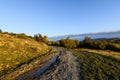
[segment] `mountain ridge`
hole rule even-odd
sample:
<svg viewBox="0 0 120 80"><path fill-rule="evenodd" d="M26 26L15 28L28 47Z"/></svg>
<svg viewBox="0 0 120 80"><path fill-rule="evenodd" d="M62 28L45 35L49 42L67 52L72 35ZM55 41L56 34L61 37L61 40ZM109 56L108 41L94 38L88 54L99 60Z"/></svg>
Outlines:
<svg viewBox="0 0 120 80"><path fill-rule="evenodd" d="M64 39L68 37L70 37L70 39L82 40L86 37L91 37L92 39L103 38L116 38L120 37L120 30L116 31L113 31L105 32L91 33L77 34L65 35L59 36L49 37L49 40L58 41L56 40Z"/></svg>

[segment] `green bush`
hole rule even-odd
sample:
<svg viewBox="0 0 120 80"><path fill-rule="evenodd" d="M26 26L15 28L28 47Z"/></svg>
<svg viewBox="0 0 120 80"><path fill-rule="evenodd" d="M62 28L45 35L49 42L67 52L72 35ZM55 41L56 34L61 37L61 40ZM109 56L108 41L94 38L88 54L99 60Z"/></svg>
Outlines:
<svg viewBox="0 0 120 80"><path fill-rule="evenodd" d="M0 28L0 33L2 33L2 30Z"/></svg>
<svg viewBox="0 0 120 80"><path fill-rule="evenodd" d="M76 40L67 39L64 39L60 40L60 45L66 48L70 48L69 49L73 48L77 48L79 46L79 42Z"/></svg>
<svg viewBox="0 0 120 80"><path fill-rule="evenodd" d="M47 44L49 43L48 38L47 36L43 36L40 34L36 34L35 36L34 34L34 39L39 42L43 42Z"/></svg>
<svg viewBox="0 0 120 80"><path fill-rule="evenodd" d="M28 38L26 34L24 33L19 34L15 35L19 38L25 39Z"/></svg>

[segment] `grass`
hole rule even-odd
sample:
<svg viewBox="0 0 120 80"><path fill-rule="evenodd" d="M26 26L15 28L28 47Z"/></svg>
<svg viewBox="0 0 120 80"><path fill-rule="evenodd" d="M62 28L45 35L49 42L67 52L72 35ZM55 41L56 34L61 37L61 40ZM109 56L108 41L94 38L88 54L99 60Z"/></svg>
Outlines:
<svg viewBox="0 0 120 80"><path fill-rule="evenodd" d="M54 56L55 54L56 56L56 50L54 49L50 49L50 51L42 55L38 56L35 58L31 60L26 64L24 64L17 68L4 75L0 77L0 80L16 80L17 77L21 78L19 77L26 74L30 75L32 71L33 74L35 71L40 69L48 63Z"/></svg>
<svg viewBox="0 0 120 80"><path fill-rule="evenodd" d="M39 43L34 40L29 38L25 39L21 39L11 35L7 34L0 34L0 76L1 76L19 67L24 64L27 64L32 60L47 53L50 49L48 46L43 43Z"/></svg>
<svg viewBox="0 0 120 80"><path fill-rule="evenodd" d="M91 49L87 49L83 48L79 50L91 52L103 55L107 56L111 56L115 58L120 59L120 52L118 52L107 50L101 50Z"/></svg>
<svg viewBox="0 0 120 80"><path fill-rule="evenodd" d="M73 50L73 51L78 58L80 63L80 71L81 79L84 80L120 80L120 59L112 57L113 56L107 56L103 55L90 52L78 50Z"/></svg>

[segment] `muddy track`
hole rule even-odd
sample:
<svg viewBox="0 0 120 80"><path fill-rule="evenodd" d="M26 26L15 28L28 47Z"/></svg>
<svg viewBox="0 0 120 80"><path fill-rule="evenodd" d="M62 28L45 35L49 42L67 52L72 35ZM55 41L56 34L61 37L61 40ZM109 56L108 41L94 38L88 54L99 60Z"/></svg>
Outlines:
<svg viewBox="0 0 120 80"><path fill-rule="evenodd" d="M47 56L43 58L44 59L42 62L41 63L41 58L34 61L30 64L29 63L28 67L25 67L19 69L17 70L24 73L20 74L19 76L19 74L15 75L12 74L8 75L8 77L5 77L2 79L1 80L80 80L80 73L79 75L80 70L78 69L80 69L80 65L76 56L74 56L72 52L64 50L65 49L56 49L60 52L50 55ZM18 76L10 79L9 79L9 75L10 76ZM32 64L33 66L33 68L29 69L30 68L29 66ZM26 70L27 68L28 68L28 70ZM24 71L26 71L26 72L22 72ZM16 70L15 72L17 72ZM47 58L45 59L44 58Z"/></svg>
<svg viewBox="0 0 120 80"><path fill-rule="evenodd" d="M80 69L79 71L80 66L78 61L76 57L71 53L73 52L68 51L64 51L66 50L62 51L62 53L58 58L57 62L50 67L47 71L38 77L33 80L79 80L80 78L80 74L79 73Z"/></svg>

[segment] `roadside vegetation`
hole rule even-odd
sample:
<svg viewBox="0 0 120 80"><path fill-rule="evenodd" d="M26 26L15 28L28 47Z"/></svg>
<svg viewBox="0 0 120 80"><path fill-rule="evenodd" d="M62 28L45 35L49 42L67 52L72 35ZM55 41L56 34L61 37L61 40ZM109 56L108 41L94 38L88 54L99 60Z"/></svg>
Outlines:
<svg viewBox="0 0 120 80"><path fill-rule="evenodd" d="M120 52L120 44L115 42L113 39L111 43L111 41L101 40L92 40L91 38L87 37L85 37L85 39L83 41L73 40L68 37L69 38L58 40L60 41L54 41L56 42L51 41L51 45L60 46L71 49L78 48L86 48L93 49L108 50L116 51Z"/></svg>
<svg viewBox="0 0 120 80"><path fill-rule="evenodd" d="M119 76L120 72L120 59L114 58L111 56L107 56L99 54L89 52L85 51L77 50L72 50L78 58L80 63L80 70L81 80L119 80L120 78L120 74Z"/></svg>
<svg viewBox="0 0 120 80"><path fill-rule="evenodd" d="M19 34L4 32L3 33L1 29L0 31L0 76L1 76L19 67L24 64L27 64L33 60L48 53L51 49L50 47L46 45L43 41L39 41L39 43L34 37L28 36L27 35L23 33Z"/></svg>

